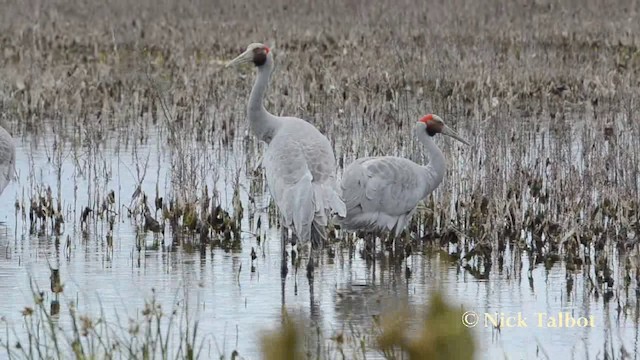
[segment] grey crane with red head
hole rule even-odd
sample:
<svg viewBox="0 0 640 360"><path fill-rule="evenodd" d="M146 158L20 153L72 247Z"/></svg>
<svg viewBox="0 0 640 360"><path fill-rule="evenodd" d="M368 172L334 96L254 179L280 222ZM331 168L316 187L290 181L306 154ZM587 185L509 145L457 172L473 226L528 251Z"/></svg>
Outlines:
<svg viewBox="0 0 640 360"><path fill-rule="evenodd" d="M326 237L326 229L328 218L333 211L342 217L346 215L345 205L340 196L340 188L336 179L336 162L332 147L328 139L311 124L299 118L275 116L264 108L263 101L274 65L274 59L269 47L259 43L251 43L243 53L227 64L229 66L244 63L253 63L257 70L257 76L249 98L247 114L251 131L259 139L268 144L262 159L269 191L279 209L281 224L288 229L292 229L301 243L309 246L309 262L307 266L307 275L312 278L314 264L313 249L322 246ZM285 234L283 230L282 249L283 253L282 276L286 276L285 247Z"/></svg>
<svg viewBox="0 0 640 360"><path fill-rule="evenodd" d="M443 122L439 116L430 114L421 118L415 125L416 136L427 152L430 161L424 167L404 158L391 156L361 158L356 160L345 169L341 183L342 191L347 209L347 216L334 216L334 220L345 230L364 230L368 232L384 230L392 231L395 236L399 235L409 223L416 210L418 203L436 189L442 181L446 170L446 162L443 154L432 138L439 133L450 136L466 145L470 145Z"/></svg>

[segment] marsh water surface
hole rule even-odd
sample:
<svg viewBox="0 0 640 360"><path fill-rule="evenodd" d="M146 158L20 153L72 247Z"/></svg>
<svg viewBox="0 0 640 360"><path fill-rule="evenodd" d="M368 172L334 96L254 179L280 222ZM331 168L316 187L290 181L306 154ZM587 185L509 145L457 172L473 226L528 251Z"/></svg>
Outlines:
<svg viewBox="0 0 640 360"><path fill-rule="evenodd" d="M172 243L170 229L164 235L141 231L126 214L131 198L139 184L152 203L157 189L160 194L170 194L172 161L160 135L150 135L145 143L127 149L112 141L88 155L81 150L55 151L52 140L17 134L17 182L11 184L2 196L0 236L0 314L21 333L21 310L34 301L29 279L33 279L44 292L47 302L55 297L49 290L50 268L59 268L64 289L60 299L63 315L69 301L77 301L81 313L104 313L107 318L136 318L152 291L163 307L170 308L177 299L187 298L194 306L191 310L200 321L200 330L206 338L204 358L211 358L237 350L243 358L259 359L259 340L262 332L279 324L282 306L301 314L307 323L319 326L329 343L333 335L351 328L370 329L375 316L406 303L421 306L435 290L442 289L451 303L479 315L479 324L473 328L479 346L478 359L582 358L587 355L602 359L605 352L617 352L622 345L631 354L636 352L638 343L637 310L620 305L619 297L634 296L617 287L608 295L594 297L586 283L592 281L581 272L569 276L573 283L567 287L567 273L561 261L547 269L543 264L534 265L527 254L508 251L503 265L491 272L488 278L476 276L450 260L447 252L435 250L416 251L399 267L382 260L372 263L361 256L362 242L351 248L334 246L335 254L324 254L316 272L312 292L303 271L290 270L283 287L280 278L280 237L278 228L263 226L262 240L258 243L255 235L258 216L267 225L267 193L254 193L250 202L245 182L240 197L245 209L241 245L229 250L210 247L201 252L199 247ZM58 245L50 230L30 232L28 209L16 211L13 203L28 204L41 185L50 186L55 199L60 198L65 221ZM232 213L233 178L238 167L245 174L245 161L228 161L229 158L245 159L242 143L238 141L223 149L212 146L204 150L210 154L216 173L205 182L218 191L220 202ZM79 222L85 206L93 206L113 188L116 195L117 220L114 225L112 247L107 244L108 225L90 214L85 229ZM554 327L548 316L590 319L587 327L582 319L573 327ZM146 177L140 182L135 169L146 161ZM111 181L95 180L106 173L111 174ZM502 316L499 330L491 321ZM80 169L101 169L91 173L80 173ZM58 147L72 149L76 147L57 143ZM251 258L252 248L258 253L254 262ZM371 351L367 357L375 358L381 355ZM465 320L473 323L475 315L471 314ZM87 160L92 166L78 166Z"/></svg>

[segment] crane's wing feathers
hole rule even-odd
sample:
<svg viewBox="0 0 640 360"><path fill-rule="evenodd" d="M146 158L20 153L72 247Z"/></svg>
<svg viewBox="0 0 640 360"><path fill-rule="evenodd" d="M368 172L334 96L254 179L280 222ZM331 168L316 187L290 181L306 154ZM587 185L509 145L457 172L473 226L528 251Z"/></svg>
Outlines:
<svg viewBox="0 0 640 360"><path fill-rule="evenodd" d="M316 247L323 239L327 222L328 212L333 211L346 216L346 207L339 195L339 189L335 177L335 160L331 146L328 140L311 125L298 119L294 119L272 139L263 157L262 164L265 169L269 190L279 209L285 226L293 227L302 242L311 239Z"/></svg>
<svg viewBox="0 0 640 360"><path fill-rule="evenodd" d="M9 183L11 179L12 178L8 175L11 174L13 170L6 164L0 164L0 196L4 190Z"/></svg>
<svg viewBox="0 0 640 360"><path fill-rule="evenodd" d="M13 140L7 131L0 126L0 195L9 183L13 178L15 171L15 145L13 144Z"/></svg>
<svg viewBox="0 0 640 360"><path fill-rule="evenodd" d="M426 180L426 172L423 168L409 160L397 157L370 157L358 159L345 170L342 181L342 190L347 210L347 216L337 220L347 229L358 229L372 227L402 230L413 214L418 203L425 196Z"/></svg>
<svg viewBox="0 0 640 360"><path fill-rule="evenodd" d="M334 211L342 216L346 215L346 207L340 196L340 188L337 182L335 173L336 165L334 156L330 142L324 136L317 142L307 142L302 145L306 160L313 178L313 182L317 185L315 188L316 194L315 199L317 199L316 207L317 211L323 210ZM326 220L324 224L326 227Z"/></svg>
<svg viewBox="0 0 640 360"><path fill-rule="evenodd" d="M310 192L312 176L307 166L303 155L297 151L293 151L295 147L293 143L285 144L285 148L277 147L270 145L265 152L262 162L265 170L268 188L271 195L276 203L284 221L283 225L288 227L293 225L293 217L296 212L300 215L300 205L302 201L299 195L305 191Z"/></svg>

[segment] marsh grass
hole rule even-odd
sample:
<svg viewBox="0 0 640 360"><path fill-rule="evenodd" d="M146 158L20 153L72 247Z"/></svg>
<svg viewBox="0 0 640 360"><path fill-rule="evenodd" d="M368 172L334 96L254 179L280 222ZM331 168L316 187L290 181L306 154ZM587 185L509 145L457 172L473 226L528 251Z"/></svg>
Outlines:
<svg viewBox="0 0 640 360"><path fill-rule="evenodd" d="M635 40L615 24L612 30L598 34L593 23L588 27L579 22L546 24L553 21L554 10L570 10L550 3L548 8L496 1L494 6L505 6L505 12L492 20L492 28L483 29L484 20L463 21L484 12L469 2L435 6L412 13L411 18L423 18L412 28L403 25L382 35L379 30L393 21L390 16L378 25L378 10L365 10L359 16L362 25L348 32L338 26L330 32L304 32L300 39L293 38L299 18L278 34L279 65L267 104L278 113L302 113L342 146L337 150L343 162L366 154L407 153L407 144L415 150L415 143L407 134L414 117L428 107L450 116L451 122L465 133L473 134L474 147L480 150L460 155L464 169L453 168L456 177L493 155L505 154L505 166L487 163L460 179L468 197L478 185L491 202L499 192L494 181L479 181L493 175L505 180L499 185L521 185L520 176L537 183L547 159L556 170L573 155L555 151L564 145L548 137L557 133L563 141L576 129L585 134L583 159L618 159L615 163L633 165L634 155L602 151L614 138L638 146L619 129L627 123L637 133L632 117L635 109L633 79L625 75L637 72ZM190 161L184 146L192 139L177 134L195 136L198 141L229 145L243 127L243 103L234 100L247 92L250 82L231 71L222 71L220 59L230 58L239 47L233 33L209 46L205 32L226 27L226 21L201 23L198 19L212 15L205 10L189 26L163 12L171 8L168 2L147 15L157 21L121 18L123 29L99 20L97 29L84 36L70 34L39 8L39 17L23 24L38 24L38 29L17 25L15 18L7 18L5 29L22 35L18 40L7 36L5 83L9 114L21 115L21 110L39 114L57 113L61 120L50 123L57 130L61 121L97 122L101 125L84 132L85 146L103 144L106 132L117 131L140 135L121 137L127 145L135 138L143 142L153 130L168 137L168 143L176 145L175 158ZM371 48L360 48L356 37L369 31L380 45L392 40L393 46L370 62ZM105 7L91 3L77 6L73 13L90 13L97 6L101 11L121 13L124 3ZM435 17L450 19L452 8L458 8L455 21L421 31L420 25ZM541 195L550 184L561 184L567 174L545 175ZM71 100L80 83L85 81L83 102L75 107ZM633 174L635 168L621 166L620 185L634 185L624 169ZM78 29L86 25L75 15L57 13ZM576 8L577 19L587 20L595 14ZM179 168L176 181L194 180ZM204 10L191 5L182 9L191 15ZM579 68L572 60L587 64L592 73ZM19 116L23 127L36 119ZM74 126L61 127L62 140L70 138L64 132ZM404 14L410 3L393 11ZM534 24L538 32L522 32ZM322 19L327 10L311 16ZM531 19L525 15L532 11L539 15ZM144 32L144 42L134 40ZM46 4L56 10L61 4ZM307 104L308 109L298 109L299 104ZM29 62L31 70L21 71ZM279 9L273 16L286 14ZM514 72L523 66L528 71ZM447 67L445 61L458 63ZM293 72L293 64L302 64ZM532 141L537 146L527 149Z"/></svg>
<svg viewBox="0 0 640 360"><path fill-rule="evenodd" d="M21 310L22 322L12 324L5 318L1 319L3 329L0 344L7 359L156 359L195 359L200 358L243 359L236 349L228 354L216 344L212 347L212 334L202 334L197 306L193 308L187 295L181 296L176 295L171 308L167 310L157 301L155 291L134 314L129 313L125 323L118 312L107 316L102 306L97 314L84 312L75 299L61 305L60 298L64 295L59 273L54 270L52 274L52 291L50 295L31 280L33 303ZM340 358L363 359L372 354L378 354L386 359L473 359L474 341L469 330L459 321L462 312L447 304L437 291L429 301L423 323L416 329L411 326L410 313L420 309L405 308L388 312L374 318L370 328L352 326L328 335L313 324L306 323L299 314L283 310L280 325L274 329L264 329L261 339L246 339L242 341L260 341L263 359L331 359Z"/></svg>
<svg viewBox="0 0 640 360"><path fill-rule="evenodd" d="M107 318L103 309L97 314L83 313L75 301L70 301L62 306L65 310L61 313L58 293L50 300L48 309L45 297L46 292L41 290L32 281L33 303L22 310L22 324L12 324L3 318L3 334L0 338L0 345L8 359L114 359L118 358L141 359L163 358L190 359L199 358L204 348L204 339L199 333L199 320L188 307L189 299L176 296L174 306L167 311L157 302L154 291L141 309L124 324L116 312L115 318Z"/></svg>
<svg viewBox="0 0 640 360"><path fill-rule="evenodd" d="M482 280L507 268L519 269L525 256L533 267L513 273L514 278L529 277L534 266L564 266L569 289L577 273L586 275L589 296L617 299L627 308L634 302L624 295L639 290L638 239L640 228L640 123L638 113L640 54L638 9L622 1L518 1L496 0L485 3L463 0L440 3L380 1L373 5L334 1L301 3L282 0L267 5L249 0L222 2L213 7L202 2L148 1L50 1L18 1L7 5L0 14L0 106L4 125L34 149L43 148L59 183L47 184L30 158L30 171L21 175L15 211L29 222L29 232L36 235L75 236L105 238L113 249L113 224L128 219L144 236L152 231L156 247L165 240L203 250L210 246L232 251L250 245L241 241L243 232L255 235L259 247L265 228L278 225L275 205L267 198L263 172L253 169L263 150L246 127L245 106L253 77L253 69L224 70L224 61L235 57L249 42L275 39L276 68L265 104L272 113L301 116L316 125L334 144L340 171L356 158L372 155L400 155L422 163L427 161L410 131L414 121L427 112L435 112L473 144L467 148L444 139L437 139L449 162L446 177L409 228L409 254L444 251L453 265ZM335 232L335 246L355 247L352 234ZM133 159L131 169L107 162L106 153ZM121 178L131 177L137 186L132 193L122 193ZM63 183L73 187L74 199L61 197ZM144 181L155 183L155 193L143 193ZM78 203L78 192L87 193L87 203ZM87 188L78 188L79 179L87 180Z"/></svg>
<svg viewBox="0 0 640 360"><path fill-rule="evenodd" d="M156 359L196 359L200 358L239 359L245 358L237 350L225 351L226 347L220 348L212 334L203 334L200 328L197 311L190 307L189 298L176 296L173 307L167 312L157 301L153 290L150 299L124 323L116 312L115 318L108 318L103 310L96 314L83 313L74 301L61 306L57 295L49 301L50 307L46 306L46 292L40 290L32 281L33 303L22 310L22 323L11 324L4 318L0 319L3 327L0 344L7 359ZM424 306L397 307L375 316L369 326L351 324L329 334L304 320L302 315L283 309L280 324L273 329L263 328L261 339L243 339L243 341L260 341L262 359L365 359L373 357L392 360L405 359L434 359L471 360L478 352L478 344L470 329L461 322L462 310L449 303L440 291L435 291ZM623 345L620 349L614 349L611 333L604 341L603 351L607 359L626 358L629 354ZM538 353L548 356L543 344L538 343ZM417 323L411 319L417 316L423 319Z"/></svg>
<svg viewBox="0 0 640 360"><path fill-rule="evenodd" d="M369 8L342 4L274 5L266 18L248 4L242 10L225 3L215 11L201 5L150 4L100 3L25 3L3 15L3 108L11 129L36 135L46 130L36 125L44 121L57 138L52 153L55 167L67 152L77 159L78 176L94 176L88 207L94 209L113 187L113 170L100 165L100 149L107 145L132 152L140 168L132 171L141 183L150 158L137 152L152 137L162 138L156 151L171 154L171 188L159 189L157 195L188 213L206 203L204 187L209 186L208 196L232 211L240 209L236 194L247 191L253 199L265 191L261 174L249 171L260 154L255 139L245 135L244 106L252 72L224 70L222 64L237 53L248 38L276 39L277 67L266 104L274 113L304 116L330 137L342 167L361 156L395 154L425 161L410 131L414 118L427 111L439 113L473 143L469 149L441 142L451 165L446 180L426 204L431 211L413 226L414 233L442 237L454 230L459 234L461 259L490 264L486 256L501 253L507 246L522 248L543 264L570 257L597 263L592 245L602 240L609 248L632 249L638 226L638 157L640 128L634 118L638 108L635 75L640 67L637 39L631 36L635 25L625 22L604 22L596 0L581 8L566 4L493 1L487 8L467 1L426 6L409 1L397 7L383 2ZM355 19L355 26L336 25L327 30L322 24L329 18ZM231 191L228 197L212 184L225 177ZM608 6L609 19L619 18L620 7ZM227 158L230 153L240 154L241 160ZM117 194L117 203L122 204L126 194ZM213 40L209 34L227 34ZM250 178L242 187L239 178ZM194 228L192 216L185 223ZM33 187L45 186L32 179ZM171 12L176 5L182 15ZM291 11L301 15L290 19ZM570 20L560 14L573 14Z"/></svg>

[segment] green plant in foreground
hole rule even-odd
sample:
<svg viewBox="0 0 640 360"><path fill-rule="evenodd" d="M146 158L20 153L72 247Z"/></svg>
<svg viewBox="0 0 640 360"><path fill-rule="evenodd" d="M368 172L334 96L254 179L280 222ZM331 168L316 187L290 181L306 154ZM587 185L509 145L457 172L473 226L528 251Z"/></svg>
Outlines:
<svg viewBox="0 0 640 360"><path fill-rule="evenodd" d="M339 344L338 348L327 347L323 350L319 348L314 349L319 353L312 354L315 350L309 347L308 339L311 334L306 332L304 324L284 311L282 317L282 323L278 328L263 335L261 341L262 359L269 360L317 359L332 359L359 358L367 358L369 354L378 351L387 359L429 360L433 359L456 360L472 360L475 352L475 344L470 329L462 325L462 311L447 304L441 293L437 292L430 299L424 319L415 333L410 333L412 318L409 310L405 309L384 314L379 319L378 328L365 333L375 334L375 346L369 347L366 337L356 336L356 329L351 329L351 334L341 334L331 339ZM346 355L343 351L342 346L345 341L353 341L357 348L356 353Z"/></svg>
<svg viewBox="0 0 640 360"><path fill-rule="evenodd" d="M291 360L304 358L303 352L304 332L300 325L284 311L282 318L282 323L279 329L265 334L262 338L261 348L264 360Z"/></svg>
<svg viewBox="0 0 640 360"><path fill-rule="evenodd" d="M407 334L409 315L407 311L399 311L383 316L380 322L382 332L378 337L378 345L387 358L393 358L393 349L398 348L412 360L425 359L472 360L475 348L474 341L470 329L464 326L462 322L462 312L447 304L441 293L436 292L430 300L423 324L417 335Z"/></svg>
<svg viewBox="0 0 640 360"><path fill-rule="evenodd" d="M34 305L26 307L22 312L23 320L21 333L17 332L15 327L4 318L0 318L0 323L4 323L4 331L0 337L0 349L8 359L112 359L116 358L145 359L157 358L164 359L199 359L204 342L199 333L199 320L191 319L189 310L186 299L176 300L171 310L166 313L156 299L155 291L150 299L145 301L144 308L128 319L128 325L122 324L117 313L114 319L107 319L103 311L97 316L80 313L74 302L68 304L68 321L62 321L62 318L46 308L43 295L33 283Z"/></svg>

